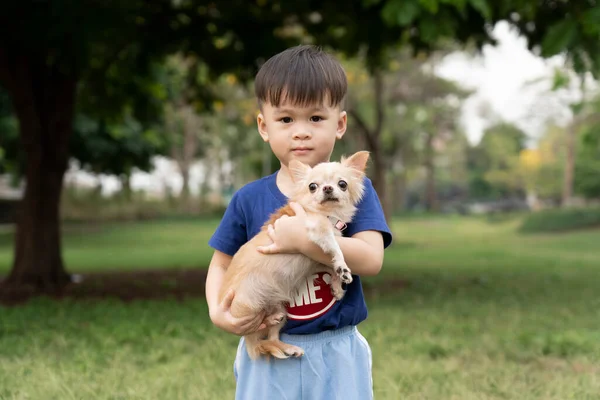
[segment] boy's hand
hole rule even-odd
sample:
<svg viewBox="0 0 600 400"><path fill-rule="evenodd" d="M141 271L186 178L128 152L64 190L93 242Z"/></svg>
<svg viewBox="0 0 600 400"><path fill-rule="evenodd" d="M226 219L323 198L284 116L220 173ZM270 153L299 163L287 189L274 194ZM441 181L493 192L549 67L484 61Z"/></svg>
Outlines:
<svg viewBox="0 0 600 400"><path fill-rule="evenodd" d="M263 312L254 317L250 316L249 317L237 318L230 314L230 310L235 294L233 290L230 290L221 303L217 306L215 310L210 310L210 317L213 323L218 327L230 333L242 336L258 331L266 327L266 324L262 323L266 315Z"/></svg>
<svg viewBox="0 0 600 400"><path fill-rule="evenodd" d="M276 220L274 224L268 226L268 234L273 242L269 245L256 247L258 251L264 254L289 253L301 253L306 247L308 240L306 230L306 222L307 214L301 205L291 202L290 205L295 213L292 217L285 215Z"/></svg>

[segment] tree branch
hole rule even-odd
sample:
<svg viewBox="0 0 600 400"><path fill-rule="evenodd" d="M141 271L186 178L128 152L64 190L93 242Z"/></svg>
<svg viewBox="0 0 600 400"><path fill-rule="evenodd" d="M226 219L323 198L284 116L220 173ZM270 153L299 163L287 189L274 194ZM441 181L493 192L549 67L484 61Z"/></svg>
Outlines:
<svg viewBox="0 0 600 400"><path fill-rule="evenodd" d="M98 67L92 68L89 69L89 75L87 76L87 80L94 83L99 82L104 82L107 72L120 58L123 53L131 47L131 42L127 41L122 45L117 48L110 56L105 59L103 64Z"/></svg>
<svg viewBox="0 0 600 400"><path fill-rule="evenodd" d="M358 112L353 108L349 108L348 112L356 122L356 123L366 139L370 149L374 149L376 146L374 137L372 133Z"/></svg>
<svg viewBox="0 0 600 400"><path fill-rule="evenodd" d="M383 79L382 74L379 68L374 71L374 83L376 114L376 121L375 128L373 131L374 140L380 136L383 126L385 116L384 109L385 105L383 99L384 90L383 85Z"/></svg>

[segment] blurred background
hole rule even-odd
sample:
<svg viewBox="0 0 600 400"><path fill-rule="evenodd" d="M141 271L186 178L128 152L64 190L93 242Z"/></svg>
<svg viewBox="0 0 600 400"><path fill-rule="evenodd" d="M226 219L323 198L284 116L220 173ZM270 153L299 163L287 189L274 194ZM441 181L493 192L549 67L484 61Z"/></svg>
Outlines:
<svg viewBox="0 0 600 400"><path fill-rule="evenodd" d="M191 399L231 398L235 387L230 369L238 339L211 326L203 296L205 275L212 251L206 245L233 193L248 182L275 171L280 165L257 133L253 77L264 60L292 45L316 44L331 52L341 61L349 78L348 133L336 147L333 158L366 148L372 155L369 172L395 235L381 275L363 281L371 314L361 328L373 348L376 398L455 399L592 399L600 393L599 299L600 233L600 4L593 0L578 1L404 0L310 1L232 0L68 1L14 1L0 7L0 399L98 398Z"/></svg>

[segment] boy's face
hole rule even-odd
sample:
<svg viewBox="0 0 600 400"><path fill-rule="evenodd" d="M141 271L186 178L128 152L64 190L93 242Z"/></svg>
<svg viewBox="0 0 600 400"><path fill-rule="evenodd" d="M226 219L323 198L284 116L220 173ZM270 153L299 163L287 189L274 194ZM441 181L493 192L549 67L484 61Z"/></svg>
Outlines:
<svg viewBox="0 0 600 400"><path fill-rule="evenodd" d="M324 104L320 105L316 104L308 107L293 105L286 101L275 107L269 103L263 104L262 111L257 118L258 129L264 141L269 143L273 152L283 165L287 166L292 159L296 159L312 167L319 163L328 161L333 150L336 140L341 139L346 131L347 123L346 111L341 111L338 106L334 107L329 106L326 98Z"/></svg>

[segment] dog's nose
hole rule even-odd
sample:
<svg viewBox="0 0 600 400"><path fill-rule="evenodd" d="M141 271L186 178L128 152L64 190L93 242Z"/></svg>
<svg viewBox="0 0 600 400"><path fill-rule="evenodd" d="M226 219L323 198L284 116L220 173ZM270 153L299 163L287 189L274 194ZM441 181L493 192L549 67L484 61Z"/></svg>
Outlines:
<svg viewBox="0 0 600 400"><path fill-rule="evenodd" d="M328 185L324 185L326 186L323 186L323 189L324 193L329 194L331 194L333 191L333 187Z"/></svg>

